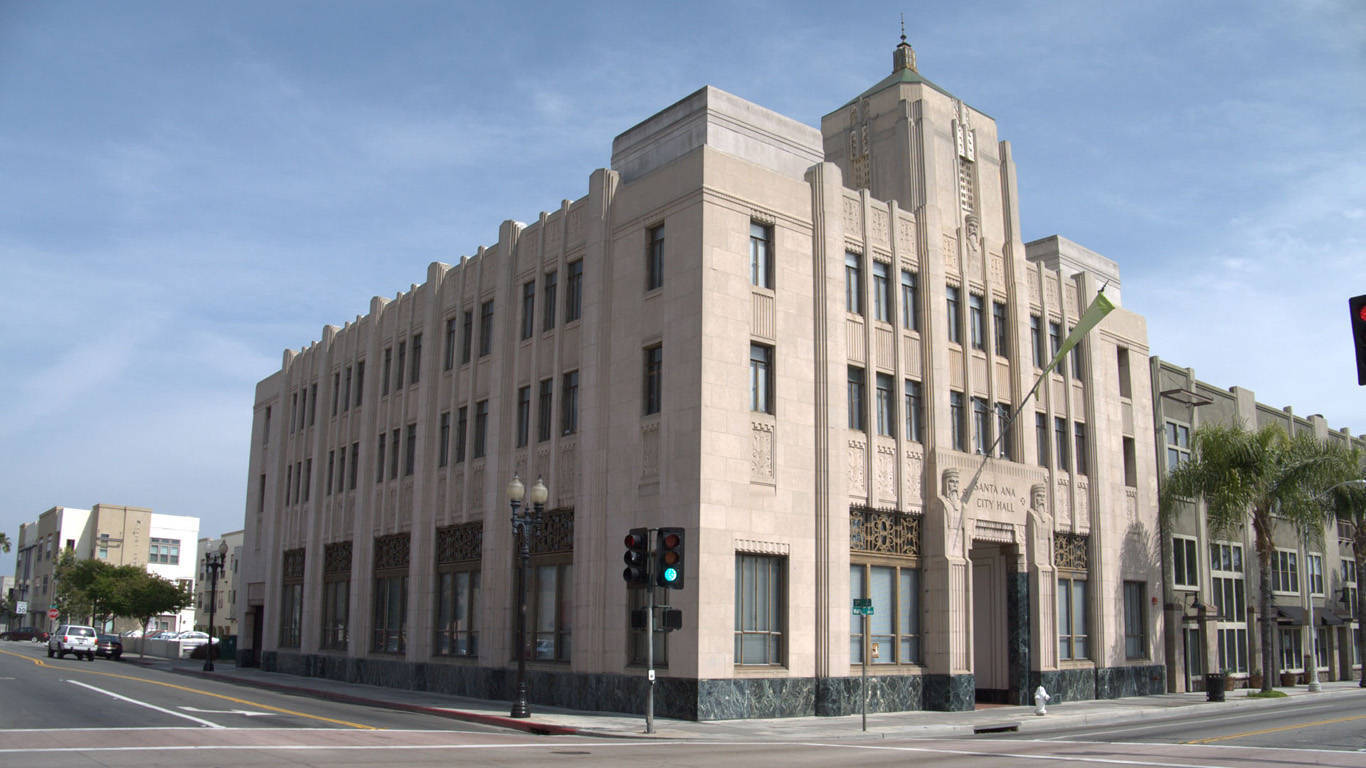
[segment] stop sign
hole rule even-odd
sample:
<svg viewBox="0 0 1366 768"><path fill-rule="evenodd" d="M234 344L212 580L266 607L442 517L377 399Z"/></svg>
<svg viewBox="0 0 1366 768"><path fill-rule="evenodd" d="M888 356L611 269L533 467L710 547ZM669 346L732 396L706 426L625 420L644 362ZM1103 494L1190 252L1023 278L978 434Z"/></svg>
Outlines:
<svg viewBox="0 0 1366 768"><path fill-rule="evenodd" d="M52 620L56 620L59 616L59 610L55 607L51 607L48 612L48 618Z"/></svg>

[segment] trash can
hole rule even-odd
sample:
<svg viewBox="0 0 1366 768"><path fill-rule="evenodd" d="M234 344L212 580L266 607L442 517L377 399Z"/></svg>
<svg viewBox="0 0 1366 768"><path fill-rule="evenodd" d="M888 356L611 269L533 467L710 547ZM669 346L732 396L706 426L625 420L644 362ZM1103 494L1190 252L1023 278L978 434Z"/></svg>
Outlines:
<svg viewBox="0 0 1366 768"><path fill-rule="evenodd" d="M1225 702L1226 680L1224 673L1209 673L1205 675L1205 688L1207 696L1207 701L1214 702Z"/></svg>

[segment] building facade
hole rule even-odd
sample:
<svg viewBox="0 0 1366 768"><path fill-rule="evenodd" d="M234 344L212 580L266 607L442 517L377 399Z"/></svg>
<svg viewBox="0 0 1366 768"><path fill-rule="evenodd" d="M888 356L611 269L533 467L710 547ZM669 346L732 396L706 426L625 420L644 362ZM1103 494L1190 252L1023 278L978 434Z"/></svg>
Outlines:
<svg viewBox="0 0 1366 768"><path fill-rule="evenodd" d="M257 386L246 513L240 659L270 669L489 697L510 697L515 656L516 558L506 487L514 476L549 486L546 520L531 539L529 686L532 700L592 709L641 711L646 641L628 620L645 595L621 581L623 537L632 527L682 526L686 535L684 588L660 596L683 613L683 629L656 638L657 713L707 719L857 712L860 665L871 662L872 710L969 709L977 699L1024 702L1039 683L1066 700L1162 691L1165 684L1155 477L1147 366L1145 322L1120 306L1051 372L1043 371L1098 291L1120 303L1116 264L1063 238L1022 242L1012 157L993 120L922 77L905 42L895 50L893 74L824 118L819 130L707 86L615 138L611 168L592 172L587 194L528 224L504 221L496 241L455 265L430 264L425 280L296 351ZM872 600L868 629L851 616L851 599Z"/></svg>
<svg viewBox="0 0 1366 768"><path fill-rule="evenodd" d="M1263 653L1272 653L1277 673L1286 677L1272 684L1306 683L1310 664L1315 664L1320 681L1359 678L1362 652L1357 643L1357 578L1350 525L1330 519L1319 538L1307 540L1291 526L1282 524L1274 531L1276 552L1272 565L1272 602L1275 610L1272 648L1262 649L1259 620L1260 592L1258 557L1251 527L1225 534L1210 531L1203 500L1171 521L1164 551L1166 565L1164 595L1168 684L1173 691L1202 690L1205 672L1227 671L1243 686L1260 687ZM1288 435L1305 434L1366 453L1366 439L1344 430L1329 430L1323 415L1296 416L1291 408L1277 408L1257 402L1253 391L1239 387L1219 388L1196 379L1194 371L1154 356L1150 360L1160 476L1190 457L1192 433L1203 424L1240 425L1253 430L1276 424Z"/></svg>
<svg viewBox="0 0 1366 768"><path fill-rule="evenodd" d="M203 631L208 631L210 616L209 606L212 600L214 605L213 616L215 637L224 637L237 634L238 596L238 580L241 570L239 566L244 535L243 529L222 534L215 538L202 538L198 540L196 567L198 571L195 593L195 611L194 628ZM217 553L226 544L223 569L218 575L216 587L206 567L206 554Z"/></svg>
<svg viewBox="0 0 1366 768"><path fill-rule="evenodd" d="M100 559L115 565L138 565L153 573L191 589L195 576L192 543L197 540L199 521L196 517L160 514L145 508L96 503L90 510L56 506L40 514L37 520L20 526L16 550L15 599L27 601L29 614L25 622L42 628L82 620L86 617L62 616L50 621L46 615L51 607L61 608L55 601L55 570L63 551L69 551L78 559ZM193 607L181 612L153 618L154 628L178 631L192 628Z"/></svg>

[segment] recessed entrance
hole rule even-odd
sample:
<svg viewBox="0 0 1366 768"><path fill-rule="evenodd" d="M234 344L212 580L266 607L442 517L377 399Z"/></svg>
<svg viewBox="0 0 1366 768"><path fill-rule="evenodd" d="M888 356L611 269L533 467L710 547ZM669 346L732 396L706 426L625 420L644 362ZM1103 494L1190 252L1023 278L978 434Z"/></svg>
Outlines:
<svg viewBox="0 0 1366 768"><path fill-rule="evenodd" d="M1009 691L1007 605L1007 565L1002 545L977 542L969 553L972 566L973 663L977 702L1007 703Z"/></svg>

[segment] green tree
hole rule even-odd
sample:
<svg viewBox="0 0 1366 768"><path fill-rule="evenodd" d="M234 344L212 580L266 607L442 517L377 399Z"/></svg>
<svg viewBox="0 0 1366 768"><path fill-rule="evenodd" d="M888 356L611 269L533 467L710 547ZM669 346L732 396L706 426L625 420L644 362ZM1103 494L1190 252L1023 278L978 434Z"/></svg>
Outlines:
<svg viewBox="0 0 1366 768"><path fill-rule="evenodd" d="M1327 495L1330 507L1337 519L1348 523L1353 529L1353 554L1355 565L1357 592L1357 604L1354 608L1358 621L1357 634L1357 646L1361 653L1366 653L1366 591L1362 574L1366 573L1366 480L1358 469L1358 476L1351 481L1345 481L1332 488ZM1366 688L1366 664L1363 664L1360 687Z"/></svg>
<svg viewBox="0 0 1366 768"><path fill-rule="evenodd" d="M0 531L0 552L9 553L12 548L12 544L11 540L5 532Z"/></svg>
<svg viewBox="0 0 1366 768"><path fill-rule="evenodd" d="M137 619L145 635L146 628L152 617L166 613L176 613L193 603L193 594L187 589L183 589L174 582L141 569L137 569L137 575L124 581L125 588L119 604L120 613ZM139 644L139 652L141 657L145 638Z"/></svg>
<svg viewBox="0 0 1366 768"><path fill-rule="evenodd" d="M1207 524L1212 533L1229 533L1251 524L1258 562L1259 606L1263 691L1271 691L1274 677L1271 571L1277 525L1283 522L1298 532L1322 530L1326 512L1322 493L1351 474L1352 464L1348 453L1303 434L1290 439L1280 427L1272 424L1252 432L1241 426L1209 425L1198 428L1193 436L1191 458L1169 474L1160 495L1161 512L1165 518L1189 509L1191 500L1205 500Z"/></svg>
<svg viewBox="0 0 1366 768"><path fill-rule="evenodd" d="M63 549L54 568L53 580L54 582L53 597L60 610L63 620L67 622L80 621L88 621L92 614L92 603L86 591L84 574L89 570L82 567L87 561L78 560L71 549Z"/></svg>

